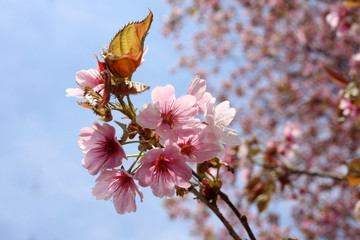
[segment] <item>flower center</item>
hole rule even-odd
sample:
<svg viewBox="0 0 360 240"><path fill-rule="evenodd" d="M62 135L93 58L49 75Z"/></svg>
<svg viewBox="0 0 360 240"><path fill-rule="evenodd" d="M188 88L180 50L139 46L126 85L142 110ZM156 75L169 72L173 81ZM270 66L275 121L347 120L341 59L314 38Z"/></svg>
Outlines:
<svg viewBox="0 0 360 240"><path fill-rule="evenodd" d="M116 142L113 141L109 139L107 139L103 146L103 148L106 153L110 153L115 152L116 148Z"/></svg>
<svg viewBox="0 0 360 240"><path fill-rule="evenodd" d="M162 120L162 124L168 124L172 130L174 126L174 113L173 115L172 110L169 110L169 111L165 113L161 113Z"/></svg>
<svg viewBox="0 0 360 240"><path fill-rule="evenodd" d="M109 187L109 191L110 190L114 193L118 191L121 188L127 188L129 184L132 180L130 177L125 174L121 173L121 175L114 177L114 178Z"/></svg>
<svg viewBox="0 0 360 240"><path fill-rule="evenodd" d="M167 172L168 167L167 166L167 160L166 162L165 158L163 154L161 154L158 159L154 162L155 168L154 173L163 172Z"/></svg>
<svg viewBox="0 0 360 240"><path fill-rule="evenodd" d="M193 154L192 153L194 149L194 147L191 143L191 140L189 140L185 143L180 143L177 145L181 148L180 152L182 155L186 155L190 157L191 159L193 156Z"/></svg>

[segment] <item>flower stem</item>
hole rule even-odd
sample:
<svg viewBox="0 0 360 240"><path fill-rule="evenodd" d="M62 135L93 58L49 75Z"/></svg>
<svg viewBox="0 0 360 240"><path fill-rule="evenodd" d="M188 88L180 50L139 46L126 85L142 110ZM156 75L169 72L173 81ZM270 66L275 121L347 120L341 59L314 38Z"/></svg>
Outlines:
<svg viewBox="0 0 360 240"><path fill-rule="evenodd" d="M139 154L135 154L131 155L127 155L128 159L130 157L139 157Z"/></svg>
<svg viewBox="0 0 360 240"><path fill-rule="evenodd" d="M123 145L135 143L146 143L143 141L128 141L121 144Z"/></svg>
<svg viewBox="0 0 360 240"><path fill-rule="evenodd" d="M132 171L132 169L138 161L142 155L143 151L142 151L138 154L137 158L132 164L128 170L129 173L133 172ZM134 172L138 169L140 165L136 168L135 168Z"/></svg>

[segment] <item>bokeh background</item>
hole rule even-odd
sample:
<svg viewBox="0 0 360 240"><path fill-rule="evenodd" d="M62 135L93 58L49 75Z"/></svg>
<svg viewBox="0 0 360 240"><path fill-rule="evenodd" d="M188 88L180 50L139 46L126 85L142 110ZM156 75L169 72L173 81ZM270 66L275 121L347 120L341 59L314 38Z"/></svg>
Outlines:
<svg viewBox="0 0 360 240"><path fill-rule="evenodd" d="M117 31L130 21L143 20L151 9L154 14L154 20L145 44L150 47L144 63L133 76L133 80L150 85L152 90L155 86L170 84L174 85L178 96L185 94L193 74L187 71L170 74L169 69L176 64L177 53L171 40L164 38L161 31L163 17L169 10L164 0L101 1L87 0L0 0L0 70L1 84L0 93L1 111L0 156L1 161L0 176L0 239L27 239L31 240L52 239L179 239L183 240L190 239L188 230L190 226L181 221L170 221L162 205L162 200L154 197L148 189L142 189L144 193L144 203L138 202L138 209L136 213L117 215L112 202L98 201L90 194L96 177L89 174L81 165L82 154L77 144L79 129L91 125L98 118L88 110L77 105L75 98L66 98L65 89L76 86L74 73L83 69L97 68L94 54L99 54L105 44L108 44ZM134 104L140 109L144 103L150 102L150 91L134 98ZM136 148L127 148L127 154L136 154Z"/></svg>

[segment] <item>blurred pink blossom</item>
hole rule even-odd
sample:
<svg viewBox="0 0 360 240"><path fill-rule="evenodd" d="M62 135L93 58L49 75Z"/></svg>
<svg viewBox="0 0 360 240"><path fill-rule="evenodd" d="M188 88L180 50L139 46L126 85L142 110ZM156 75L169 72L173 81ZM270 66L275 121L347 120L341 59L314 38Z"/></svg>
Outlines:
<svg viewBox="0 0 360 240"><path fill-rule="evenodd" d="M360 200L358 200L355 205L353 210L353 214L356 221L360 224Z"/></svg>
<svg viewBox="0 0 360 240"><path fill-rule="evenodd" d="M300 137L301 133L301 131L298 125L294 124L293 122L287 121L283 129L283 135L285 140L289 142L294 142L296 138Z"/></svg>
<svg viewBox="0 0 360 240"><path fill-rule="evenodd" d="M298 125L290 121L287 121L284 127L282 132L284 140L277 146L277 152L283 155L286 159L290 159L295 157L295 152L298 148L297 140L301 135L302 134L301 130Z"/></svg>
<svg viewBox="0 0 360 240"><path fill-rule="evenodd" d="M339 108L344 112L342 112L344 116L351 116L353 118L357 118L359 113L359 111L358 107L354 104L353 103L350 99L344 99L344 98L340 100Z"/></svg>
<svg viewBox="0 0 360 240"><path fill-rule="evenodd" d="M340 19L340 17L337 11L333 11L329 13L328 13L325 18L327 23L331 26L332 29L334 29L338 26Z"/></svg>

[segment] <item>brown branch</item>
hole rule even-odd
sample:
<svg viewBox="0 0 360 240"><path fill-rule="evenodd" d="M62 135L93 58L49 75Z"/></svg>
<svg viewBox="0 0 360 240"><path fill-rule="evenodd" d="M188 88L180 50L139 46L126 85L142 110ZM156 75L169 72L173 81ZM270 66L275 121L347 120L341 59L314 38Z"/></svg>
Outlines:
<svg viewBox="0 0 360 240"><path fill-rule="evenodd" d="M316 177L329 178L340 181L346 181L346 179L342 176L334 173L322 171L314 171L306 170L296 169L290 166L284 164L282 165L273 164L265 163L264 163L259 165L263 166L261 167L267 168L274 169L278 167L281 167L291 173L299 175L303 175L302 174Z"/></svg>
<svg viewBox="0 0 360 240"><path fill-rule="evenodd" d="M256 240L256 239L248 223L247 218L246 216L241 214L238 210L229 199L227 195L221 191L220 190L220 194L219 194L221 198L232 210L238 218L244 227L248 234L251 240Z"/></svg>
<svg viewBox="0 0 360 240"><path fill-rule="evenodd" d="M193 193L198 199L209 207L220 220L228 230L231 236L236 240L241 240L241 239L234 230L230 223L229 223L219 210L219 209L215 202L214 203L210 203L205 197L192 186L189 189L189 191Z"/></svg>
<svg viewBox="0 0 360 240"><path fill-rule="evenodd" d="M220 192L220 198L229 206L240 221L243 226L247 232L251 240L256 240L256 239L247 221L247 217L246 216L241 214L236 207L235 207L226 194L221 191ZM201 183L202 178L196 172L192 171L193 176L195 176Z"/></svg>
<svg viewBox="0 0 360 240"><path fill-rule="evenodd" d="M303 170L286 167L285 169L294 174L298 174L299 175L303 174L311 176L321 177L326 178L331 178L335 180L344 181L346 180L343 176L339 175L329 172L313 171Z"/></svg>

